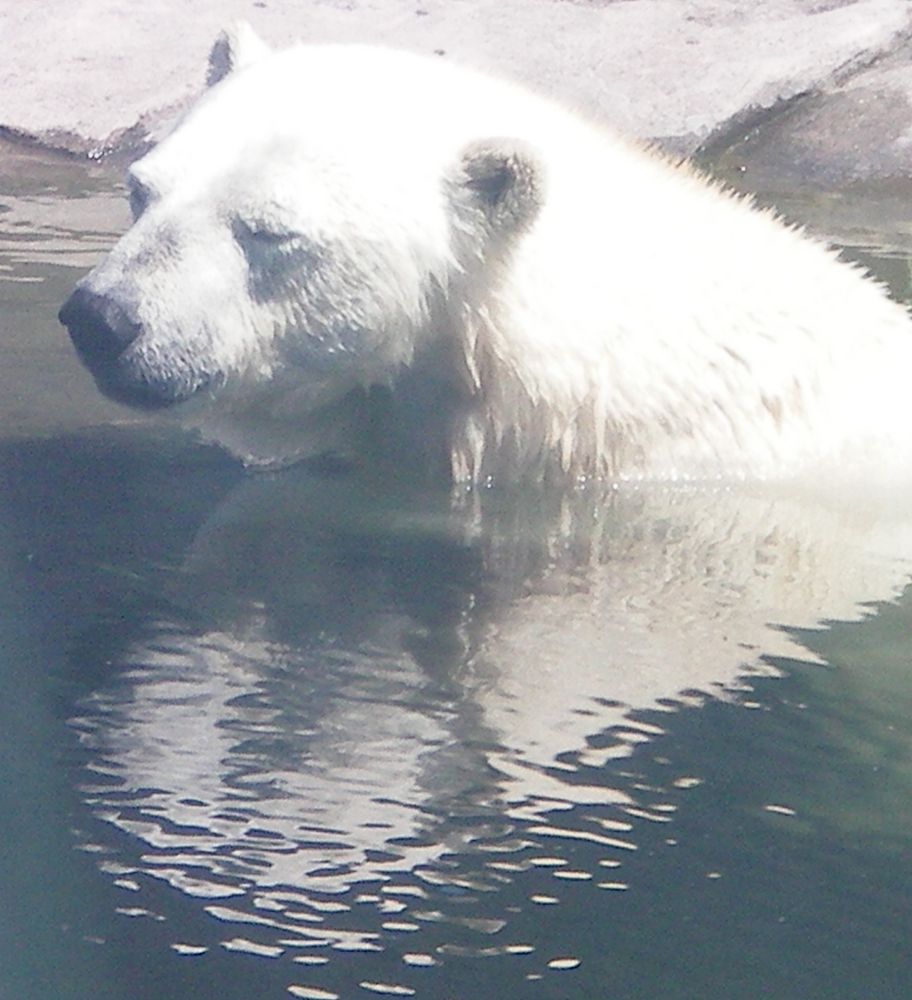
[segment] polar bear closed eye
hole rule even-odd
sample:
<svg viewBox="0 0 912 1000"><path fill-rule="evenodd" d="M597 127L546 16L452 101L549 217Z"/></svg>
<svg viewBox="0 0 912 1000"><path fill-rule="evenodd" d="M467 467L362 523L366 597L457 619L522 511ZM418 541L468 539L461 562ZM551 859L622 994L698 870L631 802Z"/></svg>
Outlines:
<svg viewBox="0 0 912 1000"><path fill-rule="evenodd" d="M165 140L131 168L129 182L135 222L103 262L81 281L60 313L80 356L108 396L139 407L171 407L252 463L279 463L326 452L368 460L384 454L460 481L494 477L783 478L811 469L862 464L888 468L907 462L912 331L907 314L875 284L824 247L695 174L627 144L545 99L438 60L366 46L301 46L274 54L246 28L221 36L212 51L208 91Z"/></svg>

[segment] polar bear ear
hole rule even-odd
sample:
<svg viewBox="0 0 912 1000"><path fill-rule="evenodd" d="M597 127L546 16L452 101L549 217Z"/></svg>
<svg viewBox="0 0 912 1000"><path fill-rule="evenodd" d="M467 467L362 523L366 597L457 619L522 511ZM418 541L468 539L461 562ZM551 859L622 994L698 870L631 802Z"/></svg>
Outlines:
<svg viewBox="0 0 912 1000"><path fill-rule="evenodd" d="M210 52L206 84L211 87L230 74L257 61L271 51L266 43L260 38L246 21L239 21L220 33Z"/></svg>
<svg viewBox="0 0 912 1000"><path fill-rule="evenodd" d="M504 236L516 235L531 225L542 207L543 170L538 156L534 150L522 141L508 138L494 138L474 142L465 149L462 157L460 181L473 206L481 211L492 232Z"/></svg>

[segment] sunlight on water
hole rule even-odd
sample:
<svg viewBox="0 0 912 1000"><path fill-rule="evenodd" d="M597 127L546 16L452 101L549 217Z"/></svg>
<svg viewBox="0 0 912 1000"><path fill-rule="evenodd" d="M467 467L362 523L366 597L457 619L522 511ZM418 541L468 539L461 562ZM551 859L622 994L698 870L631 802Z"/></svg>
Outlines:
<svg viewBox="0 0 912 1000"><path fill-rule="evenodd" d="M56 314L73 283L105 253L129 219L122 195L116 190L111 169L52 159L39 152L13 146L0 140L0 339L3 345L4 363L0 368L0 435L39 434L106 420L124 423L134 418L102 400L61 336Z"/></svg>
<svg viewBox="0 0 912 1000"><path fill-rule="evenodd" d="M122 189L112 168L55 158L44 153L0 140L0 191L0 281L35 283L44 281L43 265L71 266L86 269L94 265L110 247L116 237L129 223L129 212L125 204Z"/></svg>

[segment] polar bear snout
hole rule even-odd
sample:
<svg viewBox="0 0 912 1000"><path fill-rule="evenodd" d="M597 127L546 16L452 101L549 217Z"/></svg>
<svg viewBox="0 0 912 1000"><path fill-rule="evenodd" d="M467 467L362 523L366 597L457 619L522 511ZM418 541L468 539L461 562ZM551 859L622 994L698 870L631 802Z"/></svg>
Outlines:
<svg viewBox="0 0 912 1000"><path fill-rule="evenodd" d="M155 408L172 403L172 399L159 399L150 386L139 383L131 376L128 365L124 363L124 353L142 334L142 325L131 317L127 309L108 296L102 295L83 287L77 287L59 311L58 319L66 328L80 359L93 376L102 392L118 401L143 408Z"/></svg>
<svg viewBox="0 0 912 1000"><path fill-rule="evenodd" d="M80 357L93 373L97 368L109 365L137 338L141 331L141 325L129 317L126 310L110 298L79 287L71 295L59 312L59 321L65 326Z"/></svg>

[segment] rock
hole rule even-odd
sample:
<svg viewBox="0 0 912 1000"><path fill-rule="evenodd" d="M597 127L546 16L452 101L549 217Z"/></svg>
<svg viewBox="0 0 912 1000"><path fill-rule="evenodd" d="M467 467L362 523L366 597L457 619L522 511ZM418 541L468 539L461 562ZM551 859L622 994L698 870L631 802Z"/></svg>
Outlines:
<svg viewBox="0 0 912 1000"><path fill-rule="evenodd" d="M896 54L820 94L810 96L739 137L717 158L723 170L741 173L743 186L768 192L815 187L830 190L860 183L883 183L912 179L912 72L907 54Z"/></svg>
<svg viewBox="0 0 912 1000"><path fill-rule="evenodd" d="M874 142L887 111L868 118L862 92L852 90L853 75L896 48L912 29L912 11L905 0L643 0L462 0L316 0L305 13L295 1L200 0L191 6L177 0L162 0L154 5L46 0L39 5L0 0L0 127L8 133L93 157L153 140L202 86L208 49L224 23L245 16L268 41L281 46L302 37L310 41L366 41L431 52L512 77L589 112L621 130L683 154L754 123L761 114L808 94L806 109L829 139L820 145L820 156L839 158L841 173L878 174L882 162ZM912 90L912 72L906 59L895 62L888 86L897 134L912 123L910 108L899 96ZM883 169L895 170L901 142L884 154ZM825 177L829 168L808 155L801 161ZM856 146L864 163L852 163L852 129L860 130Z"/></svg>

